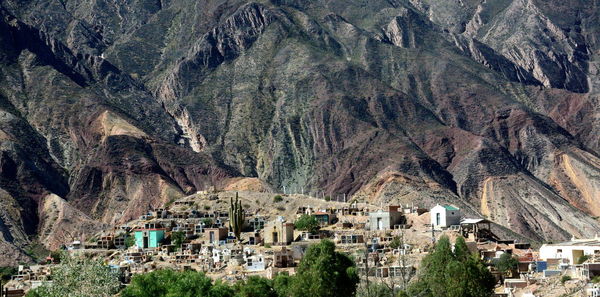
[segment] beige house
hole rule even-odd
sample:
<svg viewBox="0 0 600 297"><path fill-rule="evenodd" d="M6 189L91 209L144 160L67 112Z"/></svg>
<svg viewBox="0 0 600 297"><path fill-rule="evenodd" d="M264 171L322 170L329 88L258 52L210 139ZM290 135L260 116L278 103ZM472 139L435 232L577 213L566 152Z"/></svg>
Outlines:
<svg viewBox="0 0 600 297"><path fill-rule="evenodd" d="M204 231L204 237L206 241L207 244L213 244L218 245L220 241L227 239L228 229L224 227L220 227L218 228L205 228Z"/></svg>
<svg viewBox="0 0 600 297"><path fill-rule="evenodd" d="M282 217L278 217L278 218L270 222L265 226L264 231L264 243L274 245L288 245L293 241L293 237L294 225L288 222Z"/></svg>

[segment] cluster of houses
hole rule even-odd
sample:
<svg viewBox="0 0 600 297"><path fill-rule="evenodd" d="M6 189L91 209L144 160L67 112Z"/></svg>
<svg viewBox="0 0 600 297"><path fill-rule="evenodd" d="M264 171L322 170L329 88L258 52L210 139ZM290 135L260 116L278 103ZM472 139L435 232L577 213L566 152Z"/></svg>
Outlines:
<svg viewBox="0 0 600 297"><path fill-rule="evenodd" d="M91 240L74 241L65 248L72 253L101 253L112 252L107 259L111 267L120 272L122 283L128 283L133 275L163 268L204 271L210 276L232 281L243 279L251 275L260 275L268 278L285 271L292 276L310 243L326 238L334 241L340 250L354 254L359 272L380 281L408 282L415 274L420 258L425 255L433 242L442 234L465 237L470 249L488 263L505 289L497 296L510 296L515 289L526 287L539 278L568 274L575 278L590 280L600 275L600 239L576 240L560 244L548 244L535 251L527 243L518 243L512 240L500 240L492 231L492 224L489 220L464 218L459 208L449 205L437 205L430 209L408 206L389 206L376 210L354 204L346 204L342 207L319 209L308 206L298 208L294 216L287 218L282 216L270 217L265 215L246 213L244 229L238 239L228 227L229 213L217 211L155 209L144 215L138 220L116 228ZM49 265L22 267L9 284L16 290L34 287L51 279ZM505 252L515 256L519 262L518 268L510 275L503 275L493 270L493 265ZM314 233L295 229L294 221L302 215L314 216L322 228ZM428 214L431 218L425 221L414 220Z"/></svg>

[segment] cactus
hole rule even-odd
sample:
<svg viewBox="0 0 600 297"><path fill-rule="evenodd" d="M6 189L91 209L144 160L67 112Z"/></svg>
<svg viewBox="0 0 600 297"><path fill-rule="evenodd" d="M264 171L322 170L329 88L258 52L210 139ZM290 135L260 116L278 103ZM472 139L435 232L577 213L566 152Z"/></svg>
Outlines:
<svg viewBox="0 0 600 297"><path fill-rule="evenodd" d="M235 235L238 240L240 239L240 235L244 224L245 216L242 206L241 202L238 198L238 193L236 193L235 202L232 197L230 200L229 217L229 221L230 229Z"/></svg>

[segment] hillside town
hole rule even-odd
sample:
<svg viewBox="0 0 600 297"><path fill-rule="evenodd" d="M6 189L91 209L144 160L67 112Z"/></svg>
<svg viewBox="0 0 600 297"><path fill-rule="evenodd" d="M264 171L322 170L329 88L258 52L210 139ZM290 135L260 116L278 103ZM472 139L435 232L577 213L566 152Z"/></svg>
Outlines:
<svg viewBox="0 0 600 297"><path fill-rule="evenodd" d="M594 284L600 277L600 238L578 239L574 238L567 242L543 244L539 246L513 238L501 238L493 232L494 223L484 218L470 217L462 213L460 208L449 204L440 204L427 208L416 205L371 205L364 203L331 201L327 199L298 199L292 195L258 194L243 192L210 192L206 191L170 202L162 208L153 209L137 219L88 238L84 237L65 243L63 250L67 253L99 258L119 273L121 282L127 285L134 275L163 269L203 271L211 278L232 282L255 276L270 278L283 272L293 275L306 250L311 244L326 239L333 241L339 251L353 256L360 275L374 282L380 282L396 286L405 286L416 274L421 260L432 248L441 235L453 239L464 237L470 251L478 255L490 269L497 282L495 296L557 296L577 292L582 296L600 297L600 284ZM17 273L2 289L2 297L24 296L28 290L52 281L51 271L57 260L50 256L37 265L20 265ZM516 260L515 266L501 272L495 264L507 255ZM253 201L248 197L262 197Z"/></svg>

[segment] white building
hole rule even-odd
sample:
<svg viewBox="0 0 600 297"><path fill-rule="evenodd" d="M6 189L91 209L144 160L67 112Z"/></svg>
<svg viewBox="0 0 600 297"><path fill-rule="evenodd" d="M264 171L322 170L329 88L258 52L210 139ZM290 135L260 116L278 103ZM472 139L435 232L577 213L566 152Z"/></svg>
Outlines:
<svg viewBox="0 0 600 297"><path fill-rule="evenodd" d="M540 248L539 257L544 260L551 259L567 259L570 265L579 264L578 261L583 255L590 256L596 254L600 255L600 238L590 239L574 239L570 240L572 241L554 244L545 244Z"/></svg>
<svg viewBox="0 0 600 297"><path fill-rule="evenodd" d="M453 225L460 225L461 217L460 209L454 206L448 205L443 206L438 204L430 210L431 218L431 223L433 227L440 228L446 228Z"/></svg>
<svg viewBox="0 0 600 297"><path fill-rule="evenodd" d="M264 257L261 253L257 255L247 256L245 260L246 263L245 267L247 271L264 271L265 269L265 262Z"/></svg>

